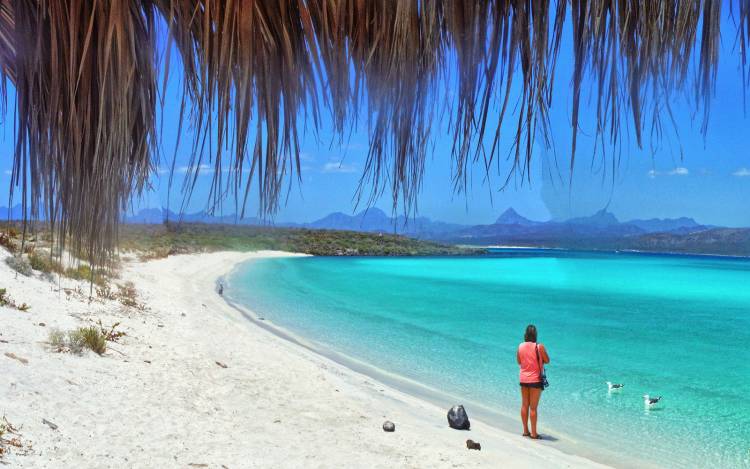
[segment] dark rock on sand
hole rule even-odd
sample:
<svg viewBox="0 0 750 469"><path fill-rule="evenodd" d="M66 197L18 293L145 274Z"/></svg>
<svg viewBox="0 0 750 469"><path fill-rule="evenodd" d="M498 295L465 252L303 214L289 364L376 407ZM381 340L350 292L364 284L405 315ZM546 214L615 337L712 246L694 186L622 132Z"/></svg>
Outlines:
<svg viewBox="0 0 750 469"><path fill-rule="evenodd" d="M467 449L472 450L481 450L481 444L470 439L469 438L466 442Z"/></svg>
<svg viewBox="0 0 750 469"><path fill-rule="evenodd" d="M389 421L385 421L382 428L386 432L394 432L395 430L395 425L393 422Z"/></svg>
<svg viewBox="0 0 750 469"><path fill-rule="evenodd" d="M449 410L447 416L448 422L450 427L456 429L462 430L466 430L470 429L470 422L467 413L462 405L456 405Z"/></svg>

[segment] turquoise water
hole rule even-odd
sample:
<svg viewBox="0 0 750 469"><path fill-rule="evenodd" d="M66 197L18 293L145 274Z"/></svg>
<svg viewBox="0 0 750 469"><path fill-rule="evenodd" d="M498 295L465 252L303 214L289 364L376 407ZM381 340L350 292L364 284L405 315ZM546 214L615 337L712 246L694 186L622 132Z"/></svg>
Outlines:
<svg viewBox="0 0 750 469"><path fill-rule="evenodd" d="M552 361L547 371L551 386L543 395L540 410L540 432L552 437L552 444L587 449L606 462L633 466L645 461L668 467L750 467L750 400L747 395L750 371L750 260L697 257L577 253L546 251L502 251L490 256L467 258L295 258L256 260L239 267L228 280L227 296L282 327L322 345L460 398L465 403L478 403L515 417L519 403L518 376L515 352L528 322L538 325L539 341L547 346ZM663 396L663 405L647 411L641 398L644 393ZM607 380L626 384L622 393L607 393Z"/></svg>

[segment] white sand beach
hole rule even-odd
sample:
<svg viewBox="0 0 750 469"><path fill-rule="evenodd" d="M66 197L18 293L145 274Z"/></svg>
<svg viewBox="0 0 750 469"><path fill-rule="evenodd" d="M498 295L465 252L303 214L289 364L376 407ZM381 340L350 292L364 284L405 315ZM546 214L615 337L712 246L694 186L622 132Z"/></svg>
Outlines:
<svg viewBox="0 0 750 469"><path fill-rule="evenodd" d="M117 282L132 281L147 309L143 311L111 300L88 299L89 284L62 278L61 287L81 291L68 293L42 278L20 276L0 261L0 284L15 301L31 304L29 311L0 307L0 413L17 428L22 448L12 447L2 460L11 467L36 468L133 468L376 467L519 467L603 467L591 461L559 451L554 442L536 442L473 419L470 433L449 429L444 409L389 387L279 337L244 318L214 291L215 279L231 270L236 263L259 257L292 255L278 252L220 253L183 255L147 262L126 261ZM65 330L95 324L99 319L106 327L118 321L126 334L101 357L90 351L80 356L52 351L46 343L51 327ZM469 438L481 443L482 451L468 451L464 442ZM396 432L386 434L380 427L386 419L395 422Z"/></svg>

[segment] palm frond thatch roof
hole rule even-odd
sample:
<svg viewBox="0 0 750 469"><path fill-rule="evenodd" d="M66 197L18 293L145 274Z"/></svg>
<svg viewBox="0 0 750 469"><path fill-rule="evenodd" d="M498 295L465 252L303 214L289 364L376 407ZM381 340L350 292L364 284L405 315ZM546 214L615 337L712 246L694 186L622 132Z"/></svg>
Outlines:
<svg viewBox="0 0 750 469"><path fill-rule="evenodd" d="M34 216L42 214L54 225L59 243L69 242L96 263L104 262L115 248L119 215L133 195L143 190L156 167L159 136L155 115L166 81L159 81L161 67L179 62L184 76L180 131L186 119L192 126L192 181L202 163L215 165L211 197L220 197L228 191L244 198L258 197L266 214L277 210L284 181L300 173L299 146L301 128L330 118L341 136L357 121L366 121L370 142L362 183L364 197L388 190L395 204L411 207L419 190L434 123L445 119L455 139L452 154L457 190L466 182L468 165L478 161L486 167L496 158L501 138L514 142L511 171L527 176L536 137L549 144L552 87L562 79L572 92L570 166L574 165L583 82L589 79L594 89L597 137L602 143L617 144L624 126L631 125L640 146L645 128L659 127L662 116L670 119L670 102L676 93L689 91L706 125L717 68L722 24L734 24L735 30L723 32L726 40L733 40L742 63L742 91L748 86L747 61L750 32L750 0L530 0L105 0L0 0L0 65L4 103L9 80L16 89L13 183ZM574 59L572 77L555 77L556 62L561 53ZM561 51L561 36L572 25L572 48ZM159 47L159 23L168 26L168 45ZM514 133L501 135L502 122L512 116ZM488 120L492 103L499 103L499 121ZM169 56L173 45L181 60Z"/></svg>

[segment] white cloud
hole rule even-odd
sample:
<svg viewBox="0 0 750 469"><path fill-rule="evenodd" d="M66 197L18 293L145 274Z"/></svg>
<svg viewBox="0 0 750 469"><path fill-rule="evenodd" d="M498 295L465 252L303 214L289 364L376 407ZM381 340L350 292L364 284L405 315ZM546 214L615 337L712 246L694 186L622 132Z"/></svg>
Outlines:
<svg viewBox="0 0 750 469"><path fill-rule="evenodd" d="M740 177L750 177L750 169L746 168L747 167L743 167L732 173L733 176Z"/></svg>
<svg viewBox="0 0 750 469"><path fill-rule="evenodd" d="M689 175L689 170L685 167L676 167L671 170L666 172L658 171L652 169L647 172L647 177L652 179L662 175L673 176L685 176Z"/></svg>
<svg viewBox="0 0 750 469"><path fill-rule="evenodd" d="M187 165L177 166L174 170L175 174L187 174L189 173L194 174L195 169L199 170L199 176L215 174L216 170L215 166L210 164L201 164L196 167L191 167ZM169 167L160 166L156 169L156 173L160 175L168 175L171 171ZM221 167L221 173L238 173L237 169L233 167Z"/></svg>
<svg viewBox="0 0 750 469"><path fill-rule="evenodd" d="M689 174L689 170L687 168L683 167L677 167L667 173L670 175L685 176Z"/></svg>
<svg viewBox="0 0 750 469"><path fill-rule="evenodd" d="M351 173L356 172L356 167L352 164L347 164L340 161L330 161L324 165L321 172L328 173Z"/></svg>
<svg viewBox="0 0 750 469"><path fill-rule="evenodd" d="M209 174L214 172L215 168L206 164L200 164L197 168L199 170L199 174ZM191 170L190 166L181 166L176 169L176 173L185 174Z"/></svg>
<svg viewBox="0 0 750 469"><path fill-rule="evenodd" d="M5 170L4 173L6 175L11 175L13 174L12 170Z"/></svg>

